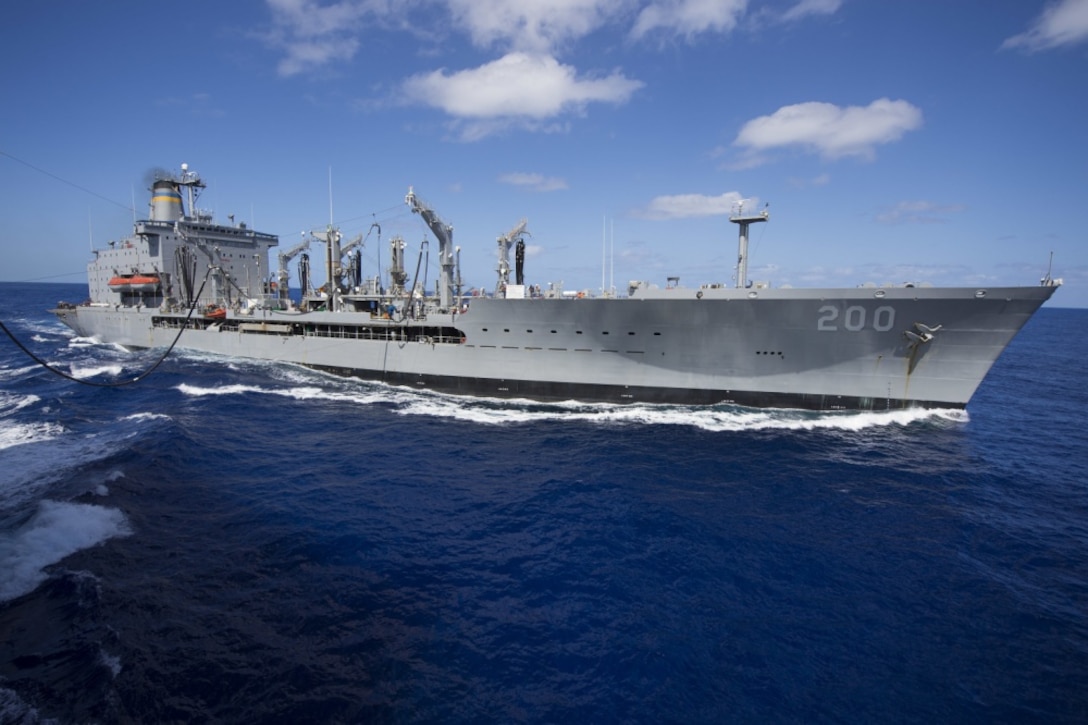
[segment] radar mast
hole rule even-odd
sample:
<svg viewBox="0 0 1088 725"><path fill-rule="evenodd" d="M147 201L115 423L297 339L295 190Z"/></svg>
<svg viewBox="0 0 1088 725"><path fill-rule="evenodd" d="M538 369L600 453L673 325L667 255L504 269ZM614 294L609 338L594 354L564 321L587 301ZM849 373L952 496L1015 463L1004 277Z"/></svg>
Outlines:
<svg viewBox="0 0 1088 725"><path fill-rule="evenodd" d="M730 215L729 221L739 225L738 256L736 282L736 288L746 288L748 284L747 278L748 256L748 228L750 224L769 221L768 205L758 214L744 215L744 199L736 204L736 212Z"/></svg>

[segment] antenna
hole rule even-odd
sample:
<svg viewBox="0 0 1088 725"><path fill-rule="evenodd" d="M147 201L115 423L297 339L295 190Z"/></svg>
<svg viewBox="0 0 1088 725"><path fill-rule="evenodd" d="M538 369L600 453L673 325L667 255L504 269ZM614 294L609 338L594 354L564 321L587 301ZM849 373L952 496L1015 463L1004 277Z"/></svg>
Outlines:
<svg viewBox="0 0 1088 725"><path fill-rule="evenodd" d="M601 290L603 296L605 292L606 272L606 242L607 220L606 216L602 214L602 267Z"/></svg>
<svg viewBox="0 0 1088 725"><path fill-rule="evenodd" d="M610 294L614 295L615 288L614 279L614 218L611 221L611 246L610 269Z"/></svg>
<svg viewBox="0 0 1088 725"><path fill-rule="evenodd" d="M333 223L333 207L332 184L332 170L330 164L328 171L329 197L329 221L330 227Z"/></svg>

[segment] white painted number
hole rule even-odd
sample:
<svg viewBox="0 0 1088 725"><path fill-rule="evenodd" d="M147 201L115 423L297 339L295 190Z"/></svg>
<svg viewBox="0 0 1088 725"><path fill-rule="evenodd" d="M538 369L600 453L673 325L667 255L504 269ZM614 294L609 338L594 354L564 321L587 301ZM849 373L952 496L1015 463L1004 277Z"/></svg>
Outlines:
<svg viewBox="0 0 1088 725"><path fill-rule="evenodd" d="M865 325L866 311L863 307L857 306L851 306L846 308L844 327L848 330L854 332L862 330Z"/></svg>
<svg viewBox="0 0 1088 725"><path fill-rule="evenodd" d="M857 332L865 329L868 321L866 308L856 305L846 307L842 317L842 326L846 331ZM818 309L820 314L816 328L820 331L839 331L840 308L832 305L825 305ZM872 316L871 325L872 329L879 332L886 332L892 329L895 323L895 309L890 306L882 306L875 309Z"/></svg>
<svg viewBox="0 0 1088 725"><path fill-rule="evenodd" d="M889 306L883 306L877 308L874 313L873 320L873 326L876 331L883 332L889 331L894 325L895 315L895 309Z"/></svg>
<svg viewBox="0 0 1088 725"><path fill-rule="evenodd" d="M834 324L839 315L839 311L837 307L827 305L820 308L821 317L818 322L818 330L823 331L836 331L838 327Z"/></svg>

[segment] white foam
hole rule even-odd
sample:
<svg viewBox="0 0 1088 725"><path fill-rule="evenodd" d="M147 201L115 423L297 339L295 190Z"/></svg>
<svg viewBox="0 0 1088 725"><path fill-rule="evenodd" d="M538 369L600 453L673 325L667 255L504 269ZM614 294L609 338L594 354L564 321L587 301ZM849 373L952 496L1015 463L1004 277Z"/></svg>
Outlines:
<svg viewBox="0 0 1088 725"><path fill-rule="evenodd" d="M33 394L25 395L11 393L7 391L0 391L0 416L6 416L18 411L28 406L40 401L39 397Z"/></svg>
<svg viewBox="0 0 1088 725"><path fill-rule="evenodd" d="M733 406L691 406L592 404L573 401L546 404L532 401L454 396L374 384L333 381L326 387L310 385L279 388L237 384L209 387L180 384L178 390L193 397L222 395L275 395L303 401L320 400L365 405L380 403L393 404L397 414L451 418L484 425L505 425L547 421L568 422L576 421L608 425L683 425L718 432L766 430L817 430L822 429L854 431L895 425L904 426L924 420L942 420L959 423L967 421L966 411L945 409L913 409L879 412L819 412L779 409L752 409ZM303 372L286 377L301 382L307 380Z"/></svg>
<svg viewBox="0 0 1088 725"><path fill-rule="evenodd" d="M180 348L174 350L173 355L184 360L199 363L212 363L218 366L234 370L241 370L253 368L264 368L281 364L273 360L264 360L256 358L240 358L212 352Z"/></svg>
<svg viewBox="0 0 1088 725"><path fill-rule="evenodd" d="M170 416L165 414L146 412L142 412L140 413L131 414L118 419L121 421L128 421L141 422L157 420L173 420Z"/></svg>
<svg viewBox="0 0 1088 725"><path fill-rule="evenodd" d="M183 383L176 387L181 393L195 397L251 394L272 395L304 401L322 400L367 405L385 401L389 397L379 392L339 392L314 386L300 386L285 388L269 388L260 386L236 384L207 388Z"/></svg>
<svg viewBox="0 0 1088 725"><path fill-rule="evenodd" d="M253 386L237 384L208 388L182 383L176 388L184 394L196 397L215 395L231 395L247 393L256 393L267 392L258 386Z"/></svg>
<svg viewBox="0 0 1088 725"><path fill-rule="evenodd" d="M85 348L94 347L106 350L111 350L123 354L127 357L131 355L131 351L121 344L114 342L104 342L96 336L83 337L79 336L73 336L68 339L68 348L77 350Z"/></svg>
<svg viewBox="0 0 1088 725"><path fill-rule="evenodd" d="M403 404L396 412L405 415L423 415L452 418L489 425L546 421L568 422L577 421L595 424L677 425L694 427L713 432L768 430L857 430L894 425L904 426L919 421L937 418L950 420L965 419L964 411L914 409L880 412L818 412L782 409L753 409L730 406L692 406L585 404L571 402L545 405L526 401L477 401L430 395L416 395L413 402Z"/></svg>
<svg viewBox="0 0 1088 725"><path fill-rule="evenodd" d="M37 336L50 336L43 339L54 339L59 336L65 336L71 334L71 330L57 319L51 316L42 318L36 317L29 317L21 319L16 319L9 321L9 327L16 326L30 333L33 339L37 341L44 341Z"/></svg>
<svg viewBox="0 0 1088 725"><path fill-rule="evenodd" d="M121 673L122 667L120 657L115 655L112 655L103 650L100 650L98 659L100 664L108 668L114 677Z"/></svg>
<svg viewBox="0 0 1088 725"><path fill-rule="evenodd" d="M84 337L76 336L68 340L68 346L71 348L83 348L97 346L102 344L98 338L94 337Z"/></svg>
<svg viewBox="0 0 1088 725"><path fill-rule="evenodd" d="M72 470L91 462L104 459L118 450L128 447L133 439L147 434L147 424L138 415L120 419L106 431L87 434L76 433L55 424L41 423L18 425L8 425L0 418L0 463L3 467L4 476L0 476L0 518L21 509L40 496L49 486Z"/></svg>
<svg viewBox="0 0 1088 725"><path fill-rule="evenodd" d="M92 377L107 374L114 376L119 376L122 372L122 366L119 364L112 364L84 367L78 366L74 364L70 364L70 374L74 377L80 379Z"/></svg>
<svg viewBox="0 0 1088 725"><path fill-rule="evenodd" d="M64 427L54 423L29 423L27 424L0 424L0 451L17 446L47 441L55 438L64 432Z"/></svg>
<svg viewBox="0 0 1088 725"><path fill-rule="evenodd" d="M44 568L56 563L75 552L101 543L111 538L130 535L132 531L122 511L95 505L43 500L32 518L13 532L0 534L0 601L6 601L30 592L47 578Z"/></svg>
<svg viewBox="0 0 1088 725"><path fill-rule="evenodd" d="M0 686L0 723L23 723L27 725L40 723L51 724L57 722L50 719L42 719L38 710L27 703L14 691Z"/></svg>
<svg viewBox="0 0 1088 725"><path fill-rule="evenodd" d="M33 364L24 367L0 369L0 380L13 380L38 369L37 364Z"/></svg>

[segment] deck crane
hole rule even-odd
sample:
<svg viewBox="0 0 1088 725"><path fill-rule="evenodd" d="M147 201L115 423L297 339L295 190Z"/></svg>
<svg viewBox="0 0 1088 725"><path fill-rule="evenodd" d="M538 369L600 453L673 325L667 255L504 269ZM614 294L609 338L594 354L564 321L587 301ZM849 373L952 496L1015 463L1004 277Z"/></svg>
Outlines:
<svg viewBox="0 0 1088 725"><path fill-rule="evenodd" d="M346 266L341 261L339 267L340 271L337 279L341 280L341 285L350 289L359 286L361 282L361 262L359 248L363 245L364 239L363 234L358 234L340 248L341 260L347 256L349 260ZM345 275L350 279L346 282L342 281ZM349 257L353 251L353 256Z"/></svg>
<svg viewBox="0 0 1088 725"><path fill-rule="evenodd" d="M358 234L341 247L341 254L345 256L357 248L363 246L364 239L362 234Z"/></svg>
<svg viewBox="0 0 1088 725"><path fill-rule="evenodd" d="M277 289L279 299L286 300L289 298L289 278L288 263L297 256L308 249L312 239L308 237L303 239L300 243L289 249L278 254L279 269L277 274L278 290ZM305 288L301 291L305 293Z"/></svg>
<svg viewBox="0 0 1088 725"><path fill-rule="evenodd" d="M324 231L310 231L311 236L326 244L326 255L325 262L326 280L325 289L327 297L327 310L332 311L339 311L339 282L341 274L341 260L340 241L342 237L340 231L329 224Z"/></svg>
<svg viewBox="0 0 1088 725"><path fill-rule="evenodd" d="M439 261L440 265L439 286L439 307L447 310L453 306L453 296L452 289L454 282L454 253L452 240L453 234L453 227L444 222L437 213L418 198L410 187L405 199L412 212L418 213L438 240L439 244Z"/></svg>
<svg viewBox="0 0 1088 725"><path fill-rule="evenodd" d="M498 275L495 293L499 295L501 291L504 295L509 282L510 267L509 256L510 247L516 243L520 251L524 249L523 237L530 234L527 230L527 219L523 218L517 225L505 234L497 238L498 250L498 264L497 269ZM523 284L520 269L517 274L517 284ZM519 259L523 259L523 251L521 251Z"/></svg>
<svg viewBox="0 0 1088 725"><path fill-rule="evenodd" d="M404 253L406 244L403 238L398 235L390 239L391 253L391 264L389 272L391 287L391 294L395 297L404 295L407 276L404 265Z"/></svg>

